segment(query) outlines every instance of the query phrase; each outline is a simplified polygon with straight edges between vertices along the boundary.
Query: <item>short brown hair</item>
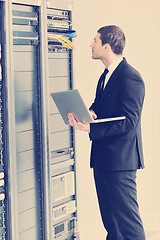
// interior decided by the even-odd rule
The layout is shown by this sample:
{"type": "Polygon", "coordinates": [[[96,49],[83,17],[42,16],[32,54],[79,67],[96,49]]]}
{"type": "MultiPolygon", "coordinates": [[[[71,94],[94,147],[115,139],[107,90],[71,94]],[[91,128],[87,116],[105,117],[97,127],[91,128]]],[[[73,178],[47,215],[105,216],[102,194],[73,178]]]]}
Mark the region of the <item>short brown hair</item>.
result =
{"type": "Polygon", "coordinates": [[[105,26],[99,29],[98,32],[101,35],[100,38],[102,42],[102,46],[103,45],[107,43],[111,46],[112,50],[115,54],[120,55],[123,53],[123,50],[125,46],[125,36],[123,32],[118,26],[112,25],[107,25],[109,26],[105,26]]]}

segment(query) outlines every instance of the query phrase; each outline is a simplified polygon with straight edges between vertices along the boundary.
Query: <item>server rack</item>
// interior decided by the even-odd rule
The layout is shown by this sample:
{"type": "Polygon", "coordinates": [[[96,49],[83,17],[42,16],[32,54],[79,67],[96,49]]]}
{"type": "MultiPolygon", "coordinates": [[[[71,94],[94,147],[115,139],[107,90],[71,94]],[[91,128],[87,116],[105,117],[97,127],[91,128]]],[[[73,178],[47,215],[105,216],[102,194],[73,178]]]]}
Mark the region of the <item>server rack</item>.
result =
{"type": "Polygon", "coordinates": [[[12,0],[14,1],[4,0],[0,2],[1,22],[0,35],[0,47],[1,52],[0,59],[0,74],[2,82],[1,109],[1,149],[0,182],[3,186],[0,189],[0,228],[0,239],[24,240],[29,239],[38,240],[42,239],[49,240],[53,239],[62,240],[68,240],[75,239],[75,230],[77,227],[77,209],[76,186],[74,132],[69,126],[65,125],[53,101],[50,96],[51,92],[73,89],[73,78],[72,49],[74,46],[71,38],[66,37],[64,42],[64,35],[72,31],[72,2],[68,1],[12,0]],[[5,125],[3,120],[5,117],[5,125]],[[1,178],[5,177],[5,181],[1,178]]]}
{"type": "MultiPolygon", "coordinates": [[[[4,76],[4,62],[3,43],[3,32],[4,34],[3,23],[0,28],[0,239],[5,239],[5,230],[6,226],[5,217],[5,192],[7,189],[8,188],[5,189],[6,184],[5,181],[5,170],[4,164],[5,166],[4,155],[4,144],[5,140],[4,133],[4,114],[5,107],[4,109],[5,103],[5,97],[3,84],[4,76]]],[[[3,19],[1,14],[0,18],[0,22],[4,23],[3,22],[3,19]]],[[[2,10],[2,6],[0,2],[0,13],[2,10]]]]}
{"type": "MultiPolygon", "coordinates": [[[[50,95],[49,97],[49,112],[50,118],[49,122],[50,126],[50,142],[51,164],[51,188],[52,196],[51,195],[52,208],[53,239],[57,239],[59,240],[66,239],[71,240],[74,236],[74,232],[77,222],[76,198],[75,177],[75,167],[74,144],[74,137],[73,130],[67,125],[65,125],[50,95]]],[[[48,50],[49,82],[49,92],[65,91],[66,90],[72,89],[72,50],[59,42],[56,37],[62,36],[69,32],[72,28],[71,25],[72,21],[71,16],[71,11],[64,9],[56,9],[52,3],[50,2],[47,9],[48,42],[48,50]]]]}

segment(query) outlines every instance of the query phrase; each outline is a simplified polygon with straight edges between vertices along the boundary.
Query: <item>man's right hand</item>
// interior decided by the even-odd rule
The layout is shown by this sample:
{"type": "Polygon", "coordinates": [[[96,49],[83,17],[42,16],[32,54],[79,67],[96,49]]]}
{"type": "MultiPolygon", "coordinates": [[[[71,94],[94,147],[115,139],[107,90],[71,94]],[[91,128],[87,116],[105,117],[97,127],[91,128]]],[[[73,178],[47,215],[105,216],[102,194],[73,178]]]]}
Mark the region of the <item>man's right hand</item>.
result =
{"type": "Polygon", "coordinates": [[[97,116],[93,110],[90,110],[91,115],[94,120],[97,119],[97,116]]]}

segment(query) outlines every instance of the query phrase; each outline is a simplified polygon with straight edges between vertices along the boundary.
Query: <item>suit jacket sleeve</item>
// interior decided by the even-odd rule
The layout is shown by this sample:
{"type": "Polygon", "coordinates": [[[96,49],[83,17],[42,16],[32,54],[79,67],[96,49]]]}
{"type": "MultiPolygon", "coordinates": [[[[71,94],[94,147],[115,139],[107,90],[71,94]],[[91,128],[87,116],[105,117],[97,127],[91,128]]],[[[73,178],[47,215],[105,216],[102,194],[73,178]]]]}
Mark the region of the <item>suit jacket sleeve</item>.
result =
{"type": "MultiPolygon", "coordinates": [[[[126,116],[126,119],[124,120],[110,122],[98,123],[91,123],[90,126],[90,132],[89,134],[90,140],[97,140],[115,136],[125,135],[134,130],[134,129],[137,125],[140,119],[142,110],[144,97],[145,93],[145,89],[143,81],[140,77],[132,76],[125,76],[121,82],[118,92],[118,115],[121,116],[126,116]]],[[[96,102],[94,102],[94,103],[91,107],[91,109],[96,110],[96,102]]]]}

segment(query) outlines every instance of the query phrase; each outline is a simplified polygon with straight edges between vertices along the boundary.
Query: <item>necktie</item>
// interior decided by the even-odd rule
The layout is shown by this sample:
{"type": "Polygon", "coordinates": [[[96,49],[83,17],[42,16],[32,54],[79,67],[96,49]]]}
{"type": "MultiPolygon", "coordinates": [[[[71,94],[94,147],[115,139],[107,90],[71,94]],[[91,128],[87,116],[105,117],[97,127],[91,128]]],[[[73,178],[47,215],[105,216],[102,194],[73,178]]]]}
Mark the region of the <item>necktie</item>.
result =
{"type": "Polygon", "coordinates": [[[109,71],[107,71],[109,70],[105,68],[105,69],[101,76],[102,80],[101,81],[101,85],[100,89],[103,90],[106,76],[109,71]]]}

